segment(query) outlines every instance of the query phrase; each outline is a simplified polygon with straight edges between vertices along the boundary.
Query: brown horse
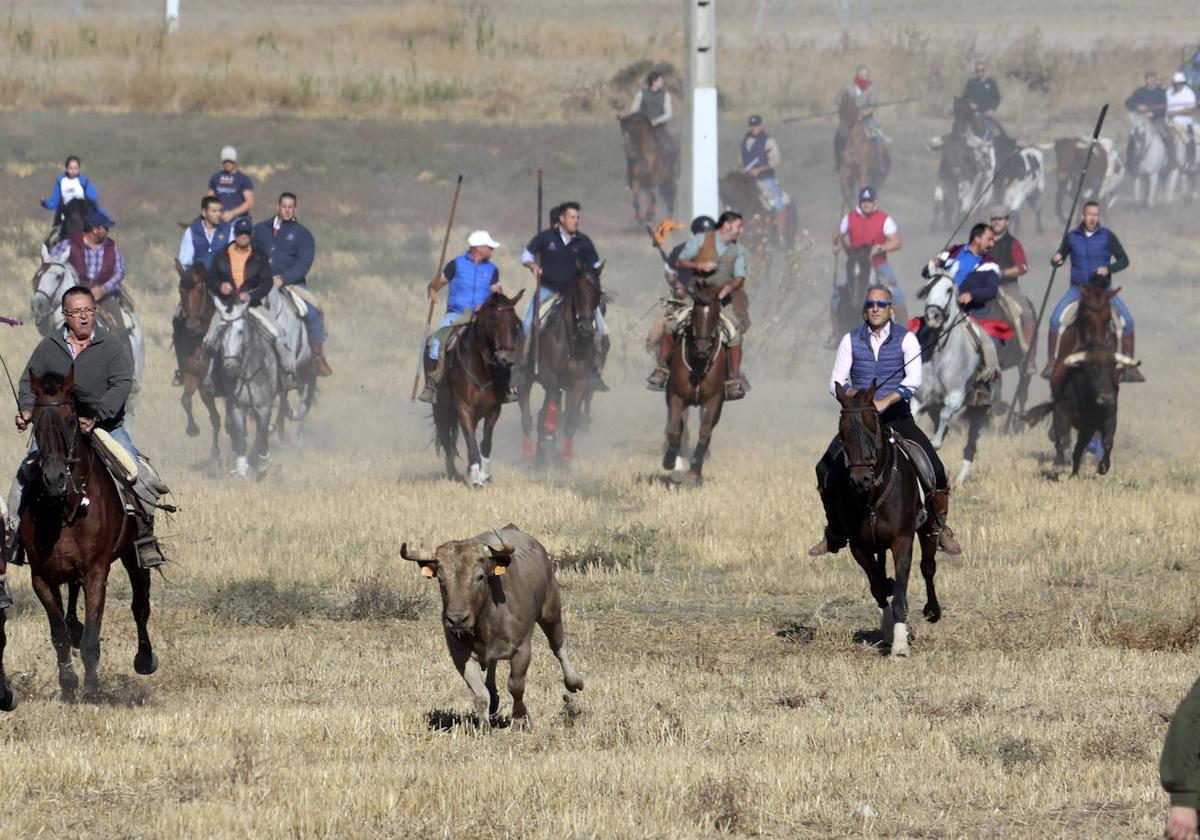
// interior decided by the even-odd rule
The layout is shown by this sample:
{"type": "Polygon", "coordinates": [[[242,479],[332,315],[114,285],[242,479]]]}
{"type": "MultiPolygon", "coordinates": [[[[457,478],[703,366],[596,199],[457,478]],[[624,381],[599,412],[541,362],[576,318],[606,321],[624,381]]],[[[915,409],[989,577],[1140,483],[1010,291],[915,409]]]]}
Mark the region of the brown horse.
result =
{"type": "Polygon", "coordinates": [[[764,205],[763,195],[758,186],[756,179],[739,169],[728,172],[719,180],[719,189],[722,206],[728,208],[745,208],[745,234],[743,239],[757,273],[763,272],[773,239],[773,234],[778,233],[785,251],[790,254],[794,249],[798,228],[798,220],[795,201],[786,204],[784,230],[776,232],[776,217],[772,210],[764,205]]]}
{"type": "MultiPolygon", "coordinates": [[[[557,437],[560,411],[564,414],[562,460],[567,465],[573,457],[574,436],[580,425],[583,404],[590,391],[596,363],[595,314],[608,299],[601,287],[600,279],[603,268],[579,265],[576,278],[566,289],[539,329],[537,353],[536,380],[544,390],[544,401],[537,417],[538,436],[536,457],[539,467],[547,463],[547,445],[557,437]]],[[[533,420],[529,405],[530,394],[534,380],[527,363],[519,379],[518,394],[521,412],[525,461],[533,460],[535,454],[532,440],[533,420]]]]}
{"type": "Polygon", "coordinates": [[[840,131],[847,137],[838,170],[843,202],[848,206],[856,206],[859,188],[870,184],[877,189],[885,182],[890,167],[888,155],[883,143],[877,142],[870,137],[860,116],[853,98],[844,95],[839,102],[839,113],[840,131]]]}
{"type": "Polygon", "coordinates": [[[117,486],[81,429],[75,409],[73,370],[64,380],[59,376],[30,377],[36,398],[32,421],[36,451],[22,468],[31,471],[21,511],[18,537],[27,555],[33,588],[48,614],[52,643],[57,655],[62,700],[73,701],[79,682],[71,660],[72,645],[79,647],[85,670],[84,699],[95,700],[99,694],[98,671],[102,623],[109,570],[114,559],[121,558],[132,585],[132,612],[137,625],[138,647],[133,670],[147,676],[159,667],[146,629],[150,613],[150,573],[138,565],[134,543],[136,526],[126,514],[117,486]],[[72,610],[80,588],[85,595],[85,619],[81,627],[72,610]],[[72,609],[64,613],[61,585],[69,584],[72,609]]]}
{"type": "Polygon", "coordinates": [[[667,444],[663,459],[663,469],[682,471],[682,460],[679,456],[687,410],[691,406],[699,407],[701,416],[697,442],[692,452],[689,469],[685,476],[685,482],[696,485],[702,481],[702,468],[713,431],[721,416],[725,399],[727,352],[722,341],[721,318],[721,303],[715,286],[696,284],[690,321],[683,332],[682,340],[674,343],[665,395],[668,411],[667,444]]]}
{"type": "Polygon", "coordinates": [[[1072,477],[1078,474],[1083,454],[1096,434],[1100,434],[1103,453],[1097,464],[1097,472],[1102,475],[1109,471],[1117,423],[1119,383],[1125,367],[1136,366],[1137,361],[1117,352],[1117,337],[1112,318],[1111,300],[1119,293],[1120,288],[1107,290],[1086,286],[1083,291],[1075,321],[1063,331],[1051,380],[1052,399],[1029,410],[1024,417],[1033,425],[1052,412],[1057,466],[1065,466],[1072,427],[1077,433],[1072,459],[1072,477]]]}
{"type": "Polygon", "coordinates": [[[523,290],[511,299],[497,292],[475,311],[473,319],[464,327],[457,341],[445,351],[444,372],[438,383],[433,413],[436,430],[437,447],[445,456],[447,477],[455,481],[463,479],[456,469],[457,437],[460,431],[468,447],[469,486],[481,487],[491,478],[489,468],[493,434],[509,384],[512,368],[519,356],[522,334],[520,321],[515,312],[515,306],[523,294],[523,290]],[[481,419],[485,422],[482,443],[476,442],[476,426],[481,419]]]}
{"type": "Polygon", "coordinates": [[[872,265],[869,244],[847,250],[846,273],[845,285],[838,289],[836,310],[839,336],[848,332],[861,324],[863,320],[863,308],[867,290],[871,284],[872,265]]]}
{"type": "MultiPolygon", "coordinates": [[[[836,386],[836,396],[842,407],[839,423],[839,435],[843,456],[838,458],[824,483],[834,527],[848,538],[850,550],[868,578],[870,589],[879,609],[884,644],[890,642],[892,656],[908,656],[907,589],[920,508],[917,475],[910,461],[899,450],[897,443],[883,426],[873,400],[877,389],[873,382],[871,388],[859,393],[836,386]],[[896,578],[887,578],[886,558],[890,549],[896,578]]],[[[929,522],[920,528],[921,570],[926,584],[927,600],[923,612],[929,623],[939,620],[941,613],[934,585],[937,543],[929,522]]]]}
{"type": "Polygon", "coordinates": [[[187,418],[187,435],[193,437],[199,435],[200,429],[195,421],[192,408],[193,396],[199,390],[201,401],[208,413],[212,431],[210,458],[211,465],[215,468],[220,466],[221,458],[219,445],[220,419],[215,394],[205,392],[199,388],[205,377],[207,368],[202,343],[215,310],[213,299],[205,284],[203,267],[197,263],[191,270],[180,274],[179,292],[181,309],[185,317],[183,329],[174,336],[173,342],[179,368],[183,376],[183,391],[180,401],[187,418]]]}
{"type": "Polygon", "coordinates": [[[656,190],[666,203],[669,218],[675,213],[676,179],[673,165],[664,152],[648,119],[643,114],[632,114],[618,118],[623,136],[627,166],[627,176],[636,218],[639,224],[654,219],[656,214],[656,190]],[[647,200],[646,215],[641,211],[640,193],[645,193],[647,200]]]}

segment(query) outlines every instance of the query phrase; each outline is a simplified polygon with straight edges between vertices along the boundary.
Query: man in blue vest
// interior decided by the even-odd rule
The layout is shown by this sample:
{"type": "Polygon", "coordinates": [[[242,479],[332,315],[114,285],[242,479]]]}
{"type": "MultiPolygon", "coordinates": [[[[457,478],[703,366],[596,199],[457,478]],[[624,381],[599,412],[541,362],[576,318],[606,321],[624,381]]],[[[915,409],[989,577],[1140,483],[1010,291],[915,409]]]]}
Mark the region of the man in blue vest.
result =
{"type": "MultiPolygon", "coordinates": [[[[917,443],[924,449],[934,468],[933,517],[936,537],[942,550],[949,554],[961,554],[961,548],[946,523],[949,491],[945,470],[931,443],[912,417],[909,401],[922,382],[921,347],[915,335],[893,321],[894,308],[890,290],[886,286],[874,285],[868,289],[864,306],[864,324],[847,333],[839,345],[830,380],[830,392],[835,394],[835,385],[849,387],[855,392],[869,389],[874,380],[878,388],[874,401],[882,425],[900,436],[917,443]]],[[[847,544],[846,536],[835,531],[831,514],[833,502],[827,489],[833,486],[830,476],[845,468],[840,438],[835,437],[816,468],[818,487],[827,515],[824,539],[810,549],[809,555],[814,557],[836,552],[847,544]]]]}
{"type": "MultiPolygon", "coordinates": [[[[1068,232],[1051,260],[1052,265],[1059,266],[1070,256],[1070,285],[1052,313],[1048,337],[1048,362],[1042,373],[1043,378],[1049,379],[1055,362],[1062,315],[1069,304],[1079,301],[1083,286],[1092,285],[1108,288],[1112,285],[1112,275],[1128,267],[1130,261],[1117,236],[1100,223],[1100,208],[1098,202],[1090,201],[1084,205],[1080,227],[1068,232]]],[[[1111,301],[1124,321],[1121,339],[1121,352],[1130,357],[1134,356],[1135,337],[1133,316],[1122,299],[1117,295],[1111,301]]],[[[1125,368],[1125,382],[1144,382],[1144,377],[1137,367],[1125,368]]]]}
{"type": "MultiPolygon", "coordinates": [[[[206,196],[202,199],[200,215],[184,230],[176,260],[176,268],[182,282],[186,282],[188,275],[195,267],[206,275],[216,254],[228,247],[232,240],[230,225],[222,221],[222,205],[219,199],[213,196],[206,196]]],[[[172,319],[173,340],[178,362],[181,368],[187,355],[186,316],[180,302],[172,319]]],[[[176,368],[172,384],[177,387],[183,385],[181,370],[176,368]]]]}
{"type": "Polygon", "coordinates": [[[748,130],[740,144],[741,161],[744,173],[754,178],[764,193],[771,196],[772,204],[771,208],[775,213],[777,233],[782,240],[786,228],[786,210],[783,192],[776,176],[776,168],[780,165],[781,157],[777,142],[768,135],[763,125],[762,116],[752,114],[748,119],[748,130]]]}
{"type": "MultiPolygon", "coordinates": [[[[502,293],[499,268],[491,262],[491,256],[500,243],[494,240],[486,230],[476,230],[467,239],[468,250],[446,264],[442,272],[428,287],[428,298],[431,303],[436,303],[440,289],[449,284],[450,288],[445,316],[430,341],[424,363],[426,383],[418,400],[431,404],[435,402],[436,389],[442,375],[441,346],[451,326],[469,323],[475,310],[482,306],[493,293],[502,293]]],[[[516,397],[515,390],[511,387],[503,402],[513,402],[516,397]]]]}

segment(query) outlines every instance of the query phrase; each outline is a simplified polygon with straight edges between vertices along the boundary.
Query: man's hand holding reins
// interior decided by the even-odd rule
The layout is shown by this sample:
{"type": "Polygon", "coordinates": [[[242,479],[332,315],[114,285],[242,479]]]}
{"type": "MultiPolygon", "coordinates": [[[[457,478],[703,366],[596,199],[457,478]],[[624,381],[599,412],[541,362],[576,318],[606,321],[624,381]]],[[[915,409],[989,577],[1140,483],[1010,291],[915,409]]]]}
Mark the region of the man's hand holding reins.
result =
{"type": "Polygon", "coordinates": [[[89,435],[94,429],[96,422],[95,418],[79,416],[78,419],[79,427],[82,432],[89,435]]]}
{"type": "Polygon", "coordinates": [[[20,410],[15,418],[15,424],[18,431],[23,432],[28,428],[32,417],[32,412],[28,410],[20,410]]]}

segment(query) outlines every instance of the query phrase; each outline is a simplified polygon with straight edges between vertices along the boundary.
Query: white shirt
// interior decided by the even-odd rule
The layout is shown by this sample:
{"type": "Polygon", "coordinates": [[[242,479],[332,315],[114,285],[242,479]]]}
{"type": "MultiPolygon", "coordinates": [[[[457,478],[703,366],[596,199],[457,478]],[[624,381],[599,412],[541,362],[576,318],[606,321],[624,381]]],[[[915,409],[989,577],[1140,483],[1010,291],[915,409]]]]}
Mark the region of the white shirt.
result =
{"type": "Polygon", "coordinates": [[[63,178],[60,184],[61,206],[64,206],[74,199],[85,199],[85,191],[78,177],[74,178],[63,178]]]}
{"type": "MultiPolygon", "coordinates": [[[[902,340],[901,349],[905,363],[905,372],[898,388],[907,390],[910,394],[916,391],[922,384],[922,353],[919,341],[914,333],[908,331],[902,340]]],[[[851,335],[847,333],[843,337],[838,347],[831,375],[829,390],[831,394],[836,394],[835,385],[840,384],[845,388],[849,385],[853,354],[851,335]]],[[[890,337],[892,325],[890,321],[877,333],[873,329],[869,335],[869,344],[877,361],[881,345],[890,337]]],[[[891,383],[877,383],[881,386],[891,383]]]]}
{"type": "Polygon", "coordinates": [[[1197,105],[1196,93],[1187,85],[1179,86],[1178,91],[1174,85],[1166,89],[1167,111],[1168,119],[1172,124],[1180,126],[1189,126],[1193,124],[1193,111],[1197,105]]]}
{"type": "MultiPolygon", "coordinates": [[[[889,237],[898,234],[898,226],[892,217],[888,215],[884,223],[883,230],[884,235],[889,237]]],[[[845,214],[842,218],[839,228],[840,235],[848,235],[849,229],[849,214],[845,214]]],[[[853,212],[865,217],[860,208],[855,208],[853,212]]],[[[874,212],[882,212],[878,210],[874,212]]]]}

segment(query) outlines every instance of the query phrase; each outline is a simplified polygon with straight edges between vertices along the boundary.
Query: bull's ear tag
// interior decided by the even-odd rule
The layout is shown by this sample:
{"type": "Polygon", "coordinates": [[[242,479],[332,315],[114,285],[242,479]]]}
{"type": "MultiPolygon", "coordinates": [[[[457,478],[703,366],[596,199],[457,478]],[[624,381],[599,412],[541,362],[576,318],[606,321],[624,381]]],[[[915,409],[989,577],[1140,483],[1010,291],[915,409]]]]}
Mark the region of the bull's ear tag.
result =
{"type": "Polygon", "coordinates": [[[422,566],[420,571],[422,575],[428,578],[433,578],[436,574],[434,570],[431,566],[422,566]]]}
{"type": "Polygon", "coordinates": [[[497,575],[501,575],[506,574],[507,566],[502,565],[498,564],[493,567],[493,574],[497,575]]]}

